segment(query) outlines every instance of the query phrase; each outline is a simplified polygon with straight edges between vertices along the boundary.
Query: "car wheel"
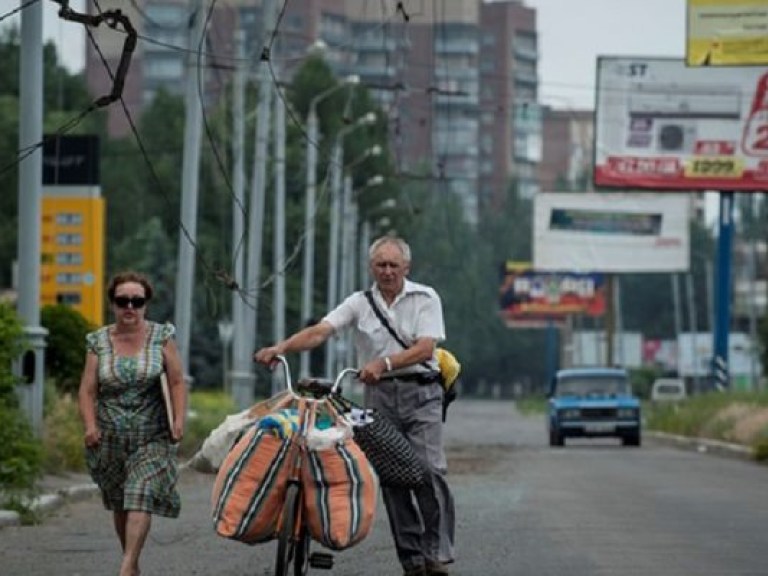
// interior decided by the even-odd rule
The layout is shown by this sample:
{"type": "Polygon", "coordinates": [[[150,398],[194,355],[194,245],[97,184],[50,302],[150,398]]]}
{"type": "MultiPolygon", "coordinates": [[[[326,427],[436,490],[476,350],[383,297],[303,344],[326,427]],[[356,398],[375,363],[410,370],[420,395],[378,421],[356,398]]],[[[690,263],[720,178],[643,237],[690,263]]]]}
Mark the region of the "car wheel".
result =
{"type": "Polygon", "coordinates": [[[625,446],[630,446],[639,447],[641,444],[641,437],[639,431],[638,433],[634,433],[630,435],[622,437],[622,444],[625,446]]]}
{"type": "Polygon", "coordinates": [[[556,429],[551,429],[549,435],[549,445],[553,447],[559,447],[564,446],[564,438],[561,432],[556,429]]]}

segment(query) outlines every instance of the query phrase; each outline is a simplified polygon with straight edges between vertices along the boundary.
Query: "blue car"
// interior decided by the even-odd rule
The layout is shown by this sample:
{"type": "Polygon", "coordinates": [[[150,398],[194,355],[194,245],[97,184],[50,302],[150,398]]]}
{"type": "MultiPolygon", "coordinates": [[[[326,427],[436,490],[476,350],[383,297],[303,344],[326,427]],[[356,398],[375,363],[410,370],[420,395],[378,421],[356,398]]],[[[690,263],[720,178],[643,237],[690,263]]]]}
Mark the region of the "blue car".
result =
{"type": "Polygon", "coordinates": [[[625,446],[641,446],[641,408],[639,399],[632,395],[628,374],[626,370],[618,368],[571,368],[558,371],[553,379],[548,396],[548,429],[550,446],[563,446],[567,437],[619,437],[625,446]]]}

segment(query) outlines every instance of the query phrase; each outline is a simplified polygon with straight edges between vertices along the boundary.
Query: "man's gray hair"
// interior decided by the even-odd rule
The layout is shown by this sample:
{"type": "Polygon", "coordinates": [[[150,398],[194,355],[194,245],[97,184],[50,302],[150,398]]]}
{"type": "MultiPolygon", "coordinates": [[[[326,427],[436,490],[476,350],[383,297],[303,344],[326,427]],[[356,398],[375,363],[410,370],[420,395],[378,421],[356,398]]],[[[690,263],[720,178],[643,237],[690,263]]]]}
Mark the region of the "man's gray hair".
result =
{"type": "Polygon", "coordinates": [[[395,236],[391,236],[383,236],[375,240],[371,245],[368,252],[369,260],[372,260],[376,251],[382,246],[386,244],[394,244],[399,248],[406,262],[410,263],[411,259],[411,251],[409,246],[406,241],[399,237],[395,236]]]}

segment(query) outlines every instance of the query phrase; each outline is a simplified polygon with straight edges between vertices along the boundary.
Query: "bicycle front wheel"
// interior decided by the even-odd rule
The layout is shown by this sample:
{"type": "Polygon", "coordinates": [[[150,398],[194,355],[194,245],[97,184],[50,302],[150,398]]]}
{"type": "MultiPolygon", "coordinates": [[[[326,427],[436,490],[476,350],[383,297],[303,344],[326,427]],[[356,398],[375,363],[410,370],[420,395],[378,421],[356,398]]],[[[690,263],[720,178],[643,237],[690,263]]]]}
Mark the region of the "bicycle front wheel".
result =
{"type": "Polygon", "coordinates": [[[278,541],[275,576],[289,576],[290,569],[293,564],[293,576],[303,576],[307,573],[309,552],[309,538],[305,528],[296,526],[299,519],[300,491],[298,484],[290,484],[286,492],[281,529],[278,536],[278,541]]]}

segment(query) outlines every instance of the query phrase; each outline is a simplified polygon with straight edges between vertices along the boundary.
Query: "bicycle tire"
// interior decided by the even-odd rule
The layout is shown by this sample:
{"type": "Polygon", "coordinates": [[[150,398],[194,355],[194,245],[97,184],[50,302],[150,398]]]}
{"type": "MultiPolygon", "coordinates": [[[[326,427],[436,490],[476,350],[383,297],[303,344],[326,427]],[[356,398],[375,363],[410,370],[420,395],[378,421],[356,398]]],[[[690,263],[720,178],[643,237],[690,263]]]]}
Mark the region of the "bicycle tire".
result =
{"type": "Polygon", "coordinates": [[[306,576],[309,570],[310,562],[310,543],[311,539],[308,533],[306,526],[302,523],[297,541],[295,545],[294,562],[294,576],[306,576]]]}
{"type": "MultiPolygon", "coordinates": [[[[299,503],[299,486],[296,484],[290,484],[287,489],[283,508],[282,523],[278,538],[277,554],[275,568],[275,576],[288,576],[290,567],[296,558],[296,548],[295,527],[299,503]]],[[[296,564],[294,564],[294,573],[296,569],[296,564]]]]}

